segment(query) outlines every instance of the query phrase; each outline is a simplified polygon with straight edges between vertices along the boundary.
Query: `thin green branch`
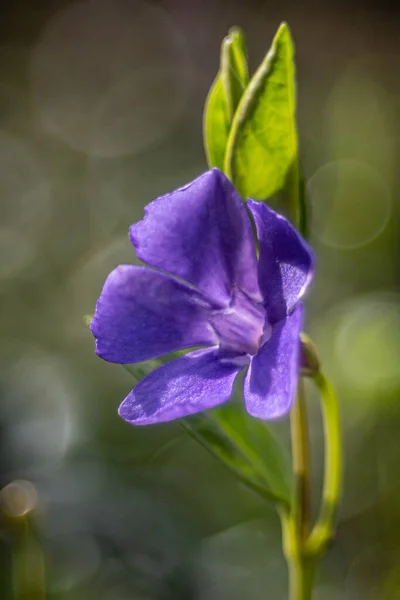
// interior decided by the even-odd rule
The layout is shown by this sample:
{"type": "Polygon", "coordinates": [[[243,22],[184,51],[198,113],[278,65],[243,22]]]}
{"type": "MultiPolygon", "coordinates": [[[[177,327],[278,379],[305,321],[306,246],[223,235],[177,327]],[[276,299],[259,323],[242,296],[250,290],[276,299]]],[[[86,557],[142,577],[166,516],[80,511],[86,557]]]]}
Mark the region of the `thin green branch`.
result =
{"type": "Polygon", "coordinates": [[[308,538],[305,549],[308,555],[321,555],[332,538],[337,510],[341,494],[342,470],[340,423],[338,403],[332,386],[323,373],[319,372],[312,377],[320,392],[324,431],[325,446],[324,477],[320,514],[308,538]]]}

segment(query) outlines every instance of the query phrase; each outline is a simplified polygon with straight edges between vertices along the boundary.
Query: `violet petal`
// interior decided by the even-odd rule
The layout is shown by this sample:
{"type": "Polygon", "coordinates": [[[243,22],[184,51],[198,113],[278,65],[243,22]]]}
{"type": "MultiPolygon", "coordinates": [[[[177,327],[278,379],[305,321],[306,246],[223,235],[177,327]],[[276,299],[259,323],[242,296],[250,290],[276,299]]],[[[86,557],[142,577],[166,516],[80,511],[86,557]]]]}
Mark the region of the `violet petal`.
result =
{"type": "Polygon", "coordinates": [[[219,361],[219,352],[217,348],[194,351],[176,359],[156,369],[139,382],[122,403],[119,409],[119,415],[128,422],[137,425],[145,425],[169,421],[212,408],[228,400],[231,394],[235,378],[242,367],[234,363],[219,361]]]}
{"type": "Polygon", "coordinates": [[[291,315],[274,326],[272,331],[271,338],[261,347],[259,351],[252,359],[244,381],[244,398],[247,410],[254,417],[267,420],[280,417],[288,413],[292,406],[295,395],[299,369],[300,351],[300,335],[303,319],[303,308],[300,303],[291,315]]]}
{"type": "Polygon", "coordinates": [[[146,263],[181,278],[193,285],[223,306],[227,306],[233,287],[238,287],[251,296],[259,299],[260,295],[258,286],[256,254],[251,224],[242,201],[230,182],[222,172],[217,169],[211,169],[186,186],[159,198],[145,208],[145,218],[130,227],[130,236],[139,258],[146,263]]]}
{"type": "Polygon", "coordinates": [[[259,244],[259,285],[265,300],[265,306],[271,323],[276,322],[288,314],[304,293],[312,279],[314,266],[314,256],[310,247],[302,238],[294,227],[283,217],[279,215],[262,203],[249,200],[248,205],[255,222],[259,244]]]}
{"type": "Polygon", "coordinates": [[[91,324],[91,330],[96,339],[96,353],[107,361],[119,363],[132,363],[142,361],[188,347],[216,345],[218,339],[206,320],[210,306],[199,293],[182,283],[166,275],[141,266],[121,265],[112,271],[106,280],[97,305],[95,314],[91,324]]]}

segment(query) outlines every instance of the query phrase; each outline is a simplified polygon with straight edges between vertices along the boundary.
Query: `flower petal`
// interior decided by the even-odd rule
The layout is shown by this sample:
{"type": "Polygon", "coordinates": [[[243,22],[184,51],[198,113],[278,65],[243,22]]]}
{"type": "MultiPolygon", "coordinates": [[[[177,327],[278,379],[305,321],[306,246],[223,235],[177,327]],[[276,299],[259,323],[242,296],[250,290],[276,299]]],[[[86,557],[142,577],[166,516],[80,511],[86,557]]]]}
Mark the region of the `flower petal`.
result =
{"type": "Polygon", "coordinates": [[[96,353],[107,361],[119,363],[129,363],[138,362],[184,348],[205,345],[215,345],[217,341],[215,334],[207,321],[207,312],[211,307],[198,292],[166,275],[141,266],[121,265],[111,272],[104,285],[91,326],[91,330],[96,339],[96,353]]]}
{"type": "Polygon", "coordinates": [[[254,298],[260,299],[257,276],[257,265],[252,228],[243,203],[230,182],[222,172],[217,169],[212,169],[199,177],[191,183],[167,195],[160,197],[145,208],[145,218],[130,227],[130,237],[140,259],[152,266],[168,272],[185,280],[224,306],[228,304],[233,287],[238,287],[254,298]]]}
{"type": "Polygon", "coordinates": [[[252,416],[266,420],[277,418],[288,413],[292,406],[296,390],[299,369],[300,351],[300,342],[299,337],[303,320],[303,310],[302,305],[298,305],[292,315],[275,325],[270,339],[261,347],[259,351],[252,359],[244,381],[244,397],[247,410],[252,416]]]}
{"type": "Polygon", "coordinates": [[[231,394],[235,378],[242,366],[234,363],[220,361],[218,348],[198,350],[169,362],[155,370],[140,381],[122,403],[119,409],[119,415],[131,424],[144,425],[169,421],[212,408],[228,400],[231,394]]]}
{"type": "Polygon", "coordinates": [[[259,244],[259,284],[265,300],[265,306],[267,310],[270,322],[276,322],[288,314],[304,293],[312,279],[314,266],[314,256],[310,247],[302,238],[297,231],[287,220],[270,209],[262,203],[249,200],[248,205],[255,222],[259,244]]]}

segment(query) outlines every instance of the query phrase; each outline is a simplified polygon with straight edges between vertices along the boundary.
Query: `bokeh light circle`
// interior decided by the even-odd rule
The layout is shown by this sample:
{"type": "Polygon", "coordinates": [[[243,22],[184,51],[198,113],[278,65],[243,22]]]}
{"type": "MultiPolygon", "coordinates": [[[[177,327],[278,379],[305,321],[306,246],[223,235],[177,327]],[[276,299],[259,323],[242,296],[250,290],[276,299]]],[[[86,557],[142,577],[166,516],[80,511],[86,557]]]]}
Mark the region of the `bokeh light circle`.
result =
{"type": "Polygon", "coordinates": [[[13,136],[0,130],[0,204],[2,219],[2,227],[14,230],[18,230],[31,240],[42,234],[43,230],[48,223],[52,210],[49,178],[33,144],[24,139],[13,136]]]}
{"type": "Polygon", "coordinates": [[[189,82],[188,54],[183,36],[166,11],[158,5],[140,1],[132,3],[125,0],[98,0],[74,3],[59,11],[47,24],[32,56],[31,73],[33,91],[40,121],[44,129],[56,136],[75,149],[100,157],[111,158],[142,151],[158,143],[168,135],[184,113],[188,98],[189,82]]]}
{"type": "Polygon", "coordinates": [[[307,186],[311,205],[312,232],[325,244],[332,247],[346,249],[354,249],[362,246],[372,241],[382,232],[388,221],[391,209],[390,189],[381,175],[374,169],[365,163],[354,159],[343,159],[327,163],[320,167],[310,179],[307,186]]]}
{"type": "Polygon", "coordinates": [[[394,295],[386,297],[370,297],[351,302],[342,313],[335,341],[335,353],[343,378],[353,386],[370,393],[377,391],[388,391],[400,385],[400,296],[394,295]]]}
{"type": "Polygon", "coordinates": [[[37,501],[37,493],[35,488],[31,482],[23,480],[15,480],[4,487],[0,493],[0,505],[3,513],[10,517],[22,517],[33,510],[35,508],[37,501]]]}
{"type": "Polygon", "coordinates": [[[3,437],[3,443],[8,455],[8,462],[17,473],[23,466],[24,471],[38,473],[41,469],[48,470],[62,461],[66,453],[78,439],[79,427],[75,417],[76,407],[79,403],[77,399],[79,392],[76,381],[62,359],[54,355],[43,354],[37,346],[30,349],[21,349],[22,355],[6,370],[3,380],[3,394],[2,403],[4,420],[7,425],[3,437]]]}

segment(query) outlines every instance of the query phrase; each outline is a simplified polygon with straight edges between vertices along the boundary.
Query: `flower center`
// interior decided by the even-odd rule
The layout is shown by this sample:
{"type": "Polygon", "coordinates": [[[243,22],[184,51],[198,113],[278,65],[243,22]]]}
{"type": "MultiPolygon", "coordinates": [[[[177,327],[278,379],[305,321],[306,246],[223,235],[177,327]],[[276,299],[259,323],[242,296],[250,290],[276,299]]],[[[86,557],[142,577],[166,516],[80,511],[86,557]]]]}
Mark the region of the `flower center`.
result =
{"type": "Polygon", "coordinates": [[[256,354],[261,344],[265,342],[271,336],[271,327],[266,318],[266,312],[262,305],[256,302],[240,291],[237,290],[229,307],[223,310],[217,311],[211,316],[210,323],[219,337],[221,349],[234,354],[248,354],[252,355],[256,354]]]}

